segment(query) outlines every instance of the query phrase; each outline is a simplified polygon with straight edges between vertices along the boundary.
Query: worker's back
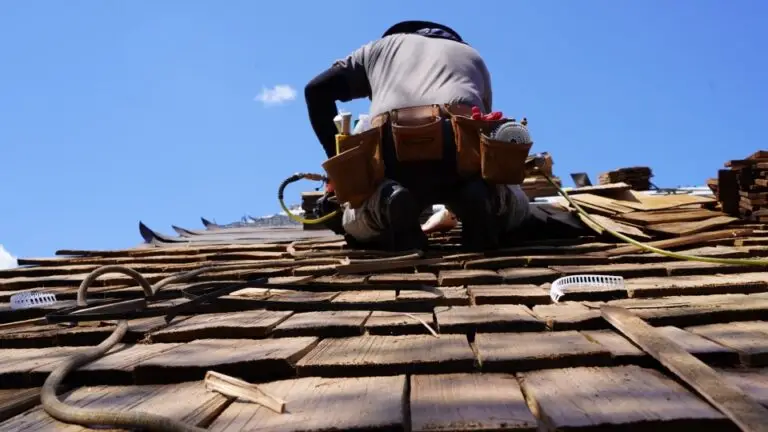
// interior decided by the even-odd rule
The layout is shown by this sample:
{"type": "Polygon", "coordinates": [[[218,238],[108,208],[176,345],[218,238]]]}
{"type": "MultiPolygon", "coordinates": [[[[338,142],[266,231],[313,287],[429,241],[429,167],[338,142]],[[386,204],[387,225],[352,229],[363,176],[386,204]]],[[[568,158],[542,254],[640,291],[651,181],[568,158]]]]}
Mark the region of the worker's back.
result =
{"type": "Polygon", "coordinates": [[[370,113],[374,115],[398,108],[434,104],[459,103],[478,106],[485,112],[491,111],[491,85],[488,69],[477,51],[468,45],[447,39],[427,37],[414,34],[395,34],[378,40],[366,45],[343,62],[357,66],[363,65],[372,91],[370,113]]]}

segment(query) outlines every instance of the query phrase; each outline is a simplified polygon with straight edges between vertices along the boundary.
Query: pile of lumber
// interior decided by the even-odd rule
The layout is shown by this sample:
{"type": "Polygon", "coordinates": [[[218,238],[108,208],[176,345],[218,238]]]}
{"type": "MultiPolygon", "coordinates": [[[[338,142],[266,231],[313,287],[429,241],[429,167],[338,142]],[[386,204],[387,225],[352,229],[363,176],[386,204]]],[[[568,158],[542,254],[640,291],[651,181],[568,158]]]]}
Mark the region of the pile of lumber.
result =
{"type": "Polygon", "coordinates": [[[648,167],[627,167],[603,173],[599,177],[599,183],[602,185],[623,182],[629,184],[632,190],[645,191],[651,188],[650,180],[653,175],[651,169],[648,167]]]}
{"type": "Polygon", "coordinates": [[[723,212],[732,216],[738,216],[744,219],[760,222],[768,222],[768,151],[761,151],[756,152],[742,160],[732,160],[724,164],[726,168],[719,170],[717,179],[710,179],[707,183],[715,194],[723,212]]]}
{"type": "Polygon", "coordinates": [[[539,197],[557,196],[557,188],[553,186],[549,182],[544,176],[545,173],[553,180],[558,187],[562,186],[560,178],[553,175],[553,167],[554,163],[549,153],[545,152],[541,154],[544,158],[545,162],[541,167],[532,166],[526,170],[526,177],[521,187],[528,197],[532,200],[539,197]]]}
{"type": "MultiPolygon", "coordinates": [[[[569,194],[572,200],[602,225],[640,241],[649,241],[674,238],[699,238],[701,242],[720,239],[719,234],[726,237],[732,234],[732,225],[740,220],[716,210],[717,204],[715,197],[687,194],[653,195],[632,190],[627,184],[618,184],[610,187],[606,185],[587,187],[570,190],[569,194]]],[[[577,214],[583,223],[599,234],[604,234],[604,230],[583,216],[577,214]]],[[[573,213],[575,209],[563,197],[555,202],[573,213]]]]}

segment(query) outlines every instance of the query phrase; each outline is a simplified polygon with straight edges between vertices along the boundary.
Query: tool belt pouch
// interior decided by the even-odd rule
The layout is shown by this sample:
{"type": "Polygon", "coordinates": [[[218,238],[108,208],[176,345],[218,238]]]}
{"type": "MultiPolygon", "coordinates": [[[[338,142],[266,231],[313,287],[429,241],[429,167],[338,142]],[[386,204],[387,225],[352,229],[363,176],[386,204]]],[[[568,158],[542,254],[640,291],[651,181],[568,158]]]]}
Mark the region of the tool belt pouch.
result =
{"type": "Polygon", "coordinates": [[[352,208],[358,208],[373,194],[384,179],[384,165],[381,153],[381,147],[382,127],[375,127],[359,134],[339,137],[339,154],[325,161],[322,165],[333,185],[336,196],[340,203],[349,203],[352,208]]]}
{"type": "Polygon", "coordinates": [[[523,183],[526,174],[525,163],[533,143],[521,144],[496,140],[489,138],[487,134],[480,133],[480,161],[482,178],[489,183],[494,184],[503,184],[518,185],[523,183]]]}
{"type": "Polygon", "coordinates": [[[390,114],[390,124],[397,161],[404,162],[437,161],[443,159],[443,119],[440,114],[439,106],[424,106],[394,110],[390,114]]]}
{"type": "Polygon", "coordinates": [[[464,177],[469,177],[478,174],[481,170],[481,157],[480,138],[482,133],[488,133],[506,120],[491,121],[483,120],[475,120],[467,116],[461,115],[451,115],[451,121],[456,147],[456,153],[457,170],[460,175],[464,177]]]}

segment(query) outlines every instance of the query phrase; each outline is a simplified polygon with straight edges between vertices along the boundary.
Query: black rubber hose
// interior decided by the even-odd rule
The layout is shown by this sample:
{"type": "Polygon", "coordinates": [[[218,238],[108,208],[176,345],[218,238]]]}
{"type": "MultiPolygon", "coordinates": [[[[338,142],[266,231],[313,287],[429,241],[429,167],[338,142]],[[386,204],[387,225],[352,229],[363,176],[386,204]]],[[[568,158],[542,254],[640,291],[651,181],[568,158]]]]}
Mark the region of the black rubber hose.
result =
{"type": "MultiPolygon", "coordinates": [[[[165,417],[149,413],[130,411],[126,412],[88,409],[69,405],[58,399],[57,390],[70,372],[103,356],[123,338],[128,329],[127,320],[121,320],[111,335],[97,346],[88,348],[69,357],[48,376],[41,390],[41,402],[44,409],[50,416],[62,422],[84,426],[104,425],[126,429],[142,429],[161,432],[201,432],[206,430],[165,417]]],[[[205,267],[166,278],[152,286],[147,279],[135,270],[120,265],[111,265],[98,268],[85,278],[78,290],[78,306],[87,306],[87,290],[99,276],[108,273],[122,273],[134,279],[143,289],[147,297],[152,296],[168,284],[189,279],[213,268],[205,267]]]]}
{"type": "Polygon", "coordinates": [[[202,432],[206,430],[165,417],[149,413],[132,410],[122,411],[111,411],[82,408],[66,404],[58,399],[57,390],[68,373],[102,356],[121,340],[128,329],[127,321],[122,320],[108,338],[95,347],[89,348],[70,357],[50,374],[43,385],[41,393],[41,401],[44,409],[49,415],[58,420],[67,423],[85,426],[109,426],[124,429],[142,429],[161,432],[202,432]]]}

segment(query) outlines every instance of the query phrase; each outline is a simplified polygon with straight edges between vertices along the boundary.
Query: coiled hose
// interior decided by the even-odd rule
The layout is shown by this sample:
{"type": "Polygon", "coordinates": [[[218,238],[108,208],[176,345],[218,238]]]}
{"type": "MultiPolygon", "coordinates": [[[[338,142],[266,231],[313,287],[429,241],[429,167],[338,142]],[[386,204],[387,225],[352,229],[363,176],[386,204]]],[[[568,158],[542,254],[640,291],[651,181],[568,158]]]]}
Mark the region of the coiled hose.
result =
{"type": "Polygon", "coordinates": [[[327,182],[328,178],[319,174],[307,173],[296,173],[283,181],[278,188],[278,200],[282,209],[283,209],[289,218],[299,223],[312,225],[315,224],[321,224],[326,222],[334,217],[338,214],[338,210],[335,211],[316,219],[308,219],[294,214],[289,210],[284,201],[284,189],[290,184],[303,179],[315,181],[320,181],[327,182]]]}
{"type": "MultiPolygon", "coordinates": [[[[62,422],[84,426],[106,425],[123,429],[140,429],[167,432],[202,432],[206,430],[155,414],[137,411],[110,411],[82,408],[66,404],[58,399],[57,390],[67,375],[72,371],[101,357],[120,341],[128,330],[127,320],[120,320],[116,328],[111,335],[97,346],[77,353],[68,358],[48,376],[41,390],[41,402],[44,409],[50,416],[62,422]]],[[[99,268],[84,279],[78,290],[77,306],[87,306],[86,294],[88,289],[99,276],[109,273],[119,273],[129,276],[142,287],[147,297],[153,296],[170,283],[182,282],[209,270],[214,267],[205,267],[165,278],[153,286],[139,273],[133,269],[117,265],[110,265],[99,268]]]]}

